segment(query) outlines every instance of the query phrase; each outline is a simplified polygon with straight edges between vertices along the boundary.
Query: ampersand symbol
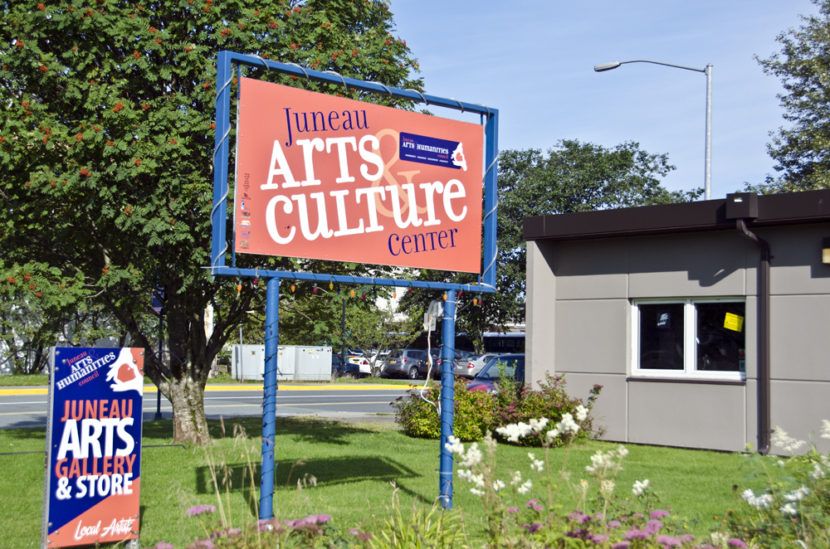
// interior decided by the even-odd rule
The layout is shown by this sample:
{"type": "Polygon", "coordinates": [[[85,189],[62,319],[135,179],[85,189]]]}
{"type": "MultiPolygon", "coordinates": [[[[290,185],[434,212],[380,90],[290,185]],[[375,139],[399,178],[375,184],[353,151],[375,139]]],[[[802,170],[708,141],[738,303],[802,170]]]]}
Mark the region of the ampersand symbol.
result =
{"type": "Polygon", "coordinates": [[[71,498],[71,488],[69,485],[69,479],[65,477],[61,477],[58,481],[58,484],[56,492],[56,497],[60,500],[65,500],[71,498]]]}

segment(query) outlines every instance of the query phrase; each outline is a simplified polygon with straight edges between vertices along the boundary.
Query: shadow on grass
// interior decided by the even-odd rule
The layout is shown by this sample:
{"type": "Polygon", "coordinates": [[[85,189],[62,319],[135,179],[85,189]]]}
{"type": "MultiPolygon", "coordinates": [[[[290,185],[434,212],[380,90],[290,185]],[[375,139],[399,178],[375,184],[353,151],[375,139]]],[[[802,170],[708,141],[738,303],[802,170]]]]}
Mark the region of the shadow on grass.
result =
{"type": "MultiPolygon", "coordinates": [[[[343,445],[349,444],[348,437],[355,434],[376,432],[376,429],[363,427],[358,424],[315,418],[289,417],[277,417],[275,431],[277,436],[292,436],[298,441],[343,445]]],[[[235,417],[224,420],[208,420],[209,432],[212,439],[232,438],[234,434],[234,425],[241,427],[250,438],[257,438],[261,436],[262,430],[262,417],[235,417]]],[[[167,438],[172,439],[173,431],[172,420],[166,419],[155,421],[145,421],[143,425],[143,438],[163,439],[167,438]]]]}
{"type": "MultiPolygon", "coordinates": [[[[317,485],[334,485],[360,482],[368,480],[385,482],[417,477],[418,473],[395,460],[383,457],[354,455],[314,459],[305,459],[292,462],[276,462],[275,489],[296,488],[298,484],[307,484],[314,478],[317,485]]],[[[236,463],[234,464],[217,464],[215,470],[216,482],[221,491],[235,491],[244,490],[251,482],[251,476],[257,484],[260,477],[260,463],[236,463]]],[[[215,493],[213,474],[209,466],[202,466],[195,469],[196,492],[200,494],[210,494],[215,493]]]]}
{"type": "MultiPolygon", "coordinates": [[[[384,483],[419,477],[419,473],[396,460],[385,456],[363,455],[350,455],[319,458],[305,458],[294,461],[278,461],[275,465],[274,491],[295,489],[313,484],[319,486],[331,486],[368,481],[376,481],[384,483]]],[[[229,492],[239,492],[255,513],[254,500],[259,487],[261,467],[258,461],[254,463],[245,462],[228,464],[217,463],[215,467],[203,466],[195,468],[195,489],[198,494],[209,494],[229,492]]],[[[317,419],[301,418],[277,418],[276,433],[284,444],[286,436],[300,440],[317,443],[345,445],[351,443],[348,439],[350,435],[377,432],[375,430],[351,424],[317,419]]],[[[261,418],[235,418],[229,422],[210,421],[211,436],[215,438],[230,438],[234,430],[234,425],[241,426],[250,438],[259,438],[261,430],[261,418]]],[[[400,488],[405,492],[418,499],[424,499],[422,495],[400,488]]]]}

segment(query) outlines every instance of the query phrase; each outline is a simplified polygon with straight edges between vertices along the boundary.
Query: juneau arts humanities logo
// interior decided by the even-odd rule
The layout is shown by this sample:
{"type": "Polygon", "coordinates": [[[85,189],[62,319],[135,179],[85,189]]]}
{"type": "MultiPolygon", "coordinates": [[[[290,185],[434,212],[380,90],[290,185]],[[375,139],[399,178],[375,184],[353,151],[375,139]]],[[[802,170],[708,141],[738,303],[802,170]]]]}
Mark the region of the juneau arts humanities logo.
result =
{"type": "Polygon", "coordinates": [[[250,79],[241,79],[238,140],[238,171],[241,182],[236,185],[235,208],[238,252],[475,272],[480,272],[483,131],[481,126],[297,89],[250,79]],[[250,229],[250,235],[240,239],[240,229],[250,229]]]}

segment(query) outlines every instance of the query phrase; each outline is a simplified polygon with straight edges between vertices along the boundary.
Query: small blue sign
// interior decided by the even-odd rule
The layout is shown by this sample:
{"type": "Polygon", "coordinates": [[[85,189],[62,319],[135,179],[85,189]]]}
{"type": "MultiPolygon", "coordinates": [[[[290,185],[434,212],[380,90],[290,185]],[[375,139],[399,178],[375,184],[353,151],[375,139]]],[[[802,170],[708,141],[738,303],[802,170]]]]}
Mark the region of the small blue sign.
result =
{"type": "Polygon", "coordinates": [[[416,162],[467,171],[467,167],[462,145],[460,142],[401,132],[399,144],[399,155],[401,160],[416,162]]]}

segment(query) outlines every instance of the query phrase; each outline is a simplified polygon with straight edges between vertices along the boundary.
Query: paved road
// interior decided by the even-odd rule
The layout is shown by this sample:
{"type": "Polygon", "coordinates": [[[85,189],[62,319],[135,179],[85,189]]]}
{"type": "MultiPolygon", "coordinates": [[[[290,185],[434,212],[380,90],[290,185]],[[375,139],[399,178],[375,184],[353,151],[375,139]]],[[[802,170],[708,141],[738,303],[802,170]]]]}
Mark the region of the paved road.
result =
{"type": "MultiPolygon", "coordinates": [[[[355,420],[392,420],[394,411],[390,403],[399,396],[405,394],[408,388],[402,385],[375,385],[365,384],[343,385],[312,385],[284,384],[279,387],[277,398],[277,416],[307,415],[355,420]]],[[[0,428],[33,427],[45,427],[48,398],[47,387],[0,388],[0,428]]],[[[250,385],[207,385],[205,399],[206,415],[212,419],[247,416],[261,416],[263,392],[261,386],[250,385]]],[[[144,421],[152,421],[156,415],[157,405],[157,394],[154,386],[145,386],[144,403],[144,421]]],[[[169,419],[173,413],[170,403],[162,396],[161,401],[161,416],[169,419]]]]}

